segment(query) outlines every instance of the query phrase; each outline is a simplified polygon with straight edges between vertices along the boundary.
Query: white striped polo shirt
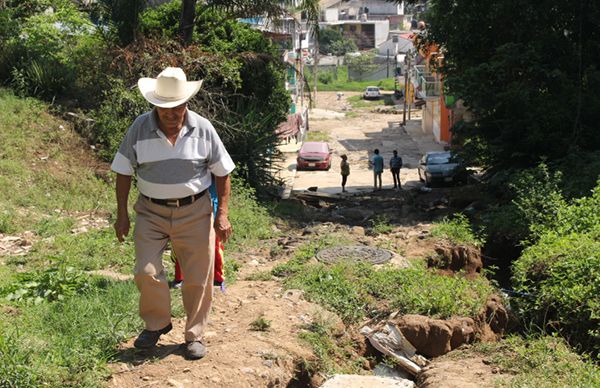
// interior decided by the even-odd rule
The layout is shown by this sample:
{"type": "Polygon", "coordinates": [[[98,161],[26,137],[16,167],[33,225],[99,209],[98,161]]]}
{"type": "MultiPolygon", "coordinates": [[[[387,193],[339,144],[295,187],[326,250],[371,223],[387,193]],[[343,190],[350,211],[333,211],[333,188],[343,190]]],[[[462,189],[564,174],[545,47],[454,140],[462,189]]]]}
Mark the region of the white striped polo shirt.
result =
{"type": "Polygon", "coordinates": [[[129,128],[111,165],[111,170],[123,175],[131,176],[137,173],[137,185],[140,192],[149,197],[159,199],[183,198],[203,191],[211,185],[211,173],[220,177],[228,175],[236,167],[212,124],[205,118],[187,109],[183,126],[174,145],[169,142],[164,134],[159,128],[155,110],[139,116],[129,128]]]}

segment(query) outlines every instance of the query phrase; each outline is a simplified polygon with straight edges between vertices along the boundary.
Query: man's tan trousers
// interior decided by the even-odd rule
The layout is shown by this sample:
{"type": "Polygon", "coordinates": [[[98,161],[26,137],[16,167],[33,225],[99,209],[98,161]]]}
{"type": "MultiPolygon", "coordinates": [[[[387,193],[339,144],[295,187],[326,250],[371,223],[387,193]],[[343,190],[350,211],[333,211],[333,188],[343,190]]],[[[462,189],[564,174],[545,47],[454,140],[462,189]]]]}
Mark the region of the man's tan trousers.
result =
{"type": "Polygon", "coordinates": [[[214,241],[212,206],[208,192],[193,203],[179,208],[159,205],[140,195],[134,207],[137,214],[134,236],[136,258],[135,273],[135,281],[140,292],[139,312],[147,330],[155,331],[163,328],[171,322],[170,292],[162,258],[169,239],[180,264],[185,278],[182,289],[183,303],[187,316],[185,332],[185,341],[201,340],[211,307],[213,291],[214,241]]]}

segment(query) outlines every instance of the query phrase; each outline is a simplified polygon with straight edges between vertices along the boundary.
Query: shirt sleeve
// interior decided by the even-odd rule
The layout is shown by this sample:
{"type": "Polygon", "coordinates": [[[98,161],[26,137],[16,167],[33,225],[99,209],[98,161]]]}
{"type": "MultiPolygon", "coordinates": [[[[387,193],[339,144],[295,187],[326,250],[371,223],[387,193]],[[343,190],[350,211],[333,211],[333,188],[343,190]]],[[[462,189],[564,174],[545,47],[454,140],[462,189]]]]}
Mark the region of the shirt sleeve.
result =
{"type": "Polygon", "coordinates": [[[132,127],[130,127],[121,144],[115,156],[111,165],[111,169],[118,174],[130,176],[134,175],[135,171],[134,165],[137,165],[137,155],[135,150],[134,131],[132,127]]]}
{"type": "Polygon", "coordinates": [[[210,158],[208,166],[210,172],[216,176],[222,177],[231,173],[234,169],[235,165],[229,154],[216,131],[212,125],[210,125],[211,141],[210,150],[210,158]]]}

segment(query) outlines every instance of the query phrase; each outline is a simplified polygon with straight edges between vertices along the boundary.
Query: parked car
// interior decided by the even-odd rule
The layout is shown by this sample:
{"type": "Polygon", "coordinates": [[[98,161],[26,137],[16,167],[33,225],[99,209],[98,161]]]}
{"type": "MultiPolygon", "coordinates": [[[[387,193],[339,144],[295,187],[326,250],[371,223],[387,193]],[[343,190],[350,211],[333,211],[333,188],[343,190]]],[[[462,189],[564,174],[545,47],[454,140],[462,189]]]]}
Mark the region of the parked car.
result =
{"type": "Polygon", "coordinates": [[[297,170],[309,170],[313,169],[318,170],[328,170],[331,166],[331,150],[326,142],[305,142],[299,151],[297,159],[297,170]]]}
{"type": "Polygon", "coordinates": [[[365,99],[378,99],[381,97],[381,93],[379,87],[373,86],[368,86],[365,90],[363,97],[365,99]]]}
{"type": "Polygon", "coordinates": [[[420,180],[425,182],[426,186],[430,186],[434,184],[451,183],[459,183],[466,184],[468,175],[466,168],[460,160],[448,150],[443,152],[428,152],[420,160],[418,168],[418,172],[420,180]]]}

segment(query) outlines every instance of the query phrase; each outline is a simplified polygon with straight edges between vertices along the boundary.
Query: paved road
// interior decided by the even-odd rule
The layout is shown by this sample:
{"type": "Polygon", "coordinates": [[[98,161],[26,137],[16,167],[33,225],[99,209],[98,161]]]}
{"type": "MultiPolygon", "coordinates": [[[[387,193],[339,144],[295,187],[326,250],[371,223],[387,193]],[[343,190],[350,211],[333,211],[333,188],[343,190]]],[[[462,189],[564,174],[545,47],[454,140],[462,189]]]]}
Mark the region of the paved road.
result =
{"type": "MultiPolygon", "coordinates": [[[[332,160],[332,168],[328,171],[297,171],[294,176],[296,152],[288,153],[283,167],[289,179],[293,176],[293,190],[302,190],[316,186],[319,191],[332,194],[341,192],[341,178],[339,171],[340,155],[347,154],[351,169],[346,189],[350,192],[367,191],[373,190],[373,173],[368,167],[368,161],[374,149],[378,147],[387,167],[393,151],[397,149],[405,164],[401,171],[401,182],[407,187],[413,187],[420,184],[416,169],[418,161],[424,152],[443,149],[442,145],[435,143],[432,136],[421,133],[420,111],[403,128],[400,124],[403,115],[372,113],[367,110],[357,111],[358,116],[340,119],[320,118],[329,116],[322,109],[318,109],[311,115],[310,130],[327,133],[330,138],[329,145],[333,149],[332,160]]],[[[337,101],[333,92],[319,93],[317,102],[320,107],[327,107],[328,111],[343,112],[348,105],[345,99],[353,93],[347,93],[341,101],[337,101]]],[[[383,189],[393,189],[393,178],[387,168],[383,175],[383,189]]]]}

